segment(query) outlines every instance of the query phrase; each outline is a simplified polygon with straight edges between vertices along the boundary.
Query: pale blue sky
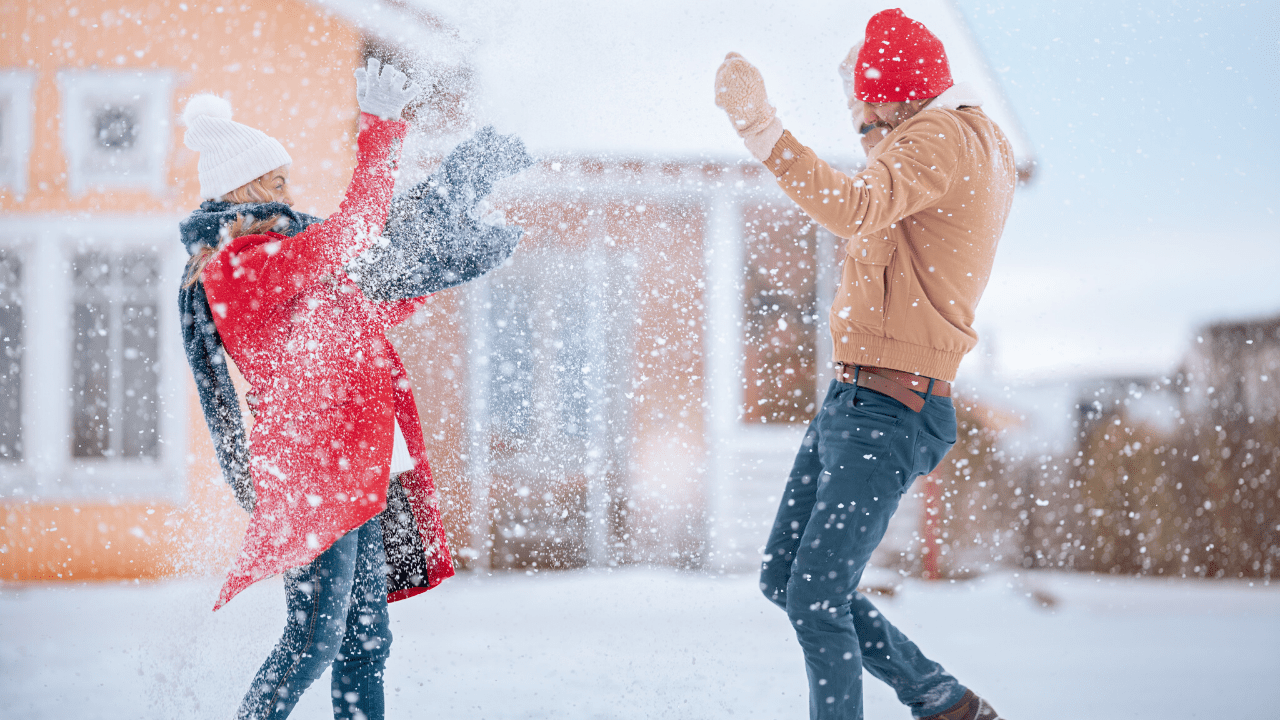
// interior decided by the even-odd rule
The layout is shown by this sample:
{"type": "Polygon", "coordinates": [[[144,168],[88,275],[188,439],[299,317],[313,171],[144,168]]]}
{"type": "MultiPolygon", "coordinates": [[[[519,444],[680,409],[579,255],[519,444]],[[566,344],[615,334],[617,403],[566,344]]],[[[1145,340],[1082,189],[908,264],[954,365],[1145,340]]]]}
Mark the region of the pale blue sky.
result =
{"type": "Polygon", "coordinates": [[[1173,368],[1198,324],[1222,318],[1252,317],[1280,313],[1280,234],[1276,227],[1280,187],[1280,33],[1275,2],[1003,2],[958,0],[1039,153],[1041,164],[1035,183],[1020,193],[980,318],[994,344],[997,363],[1012,374],[1036,377],[1124,372],[1162,372],[1173,368]]]}
{"type": "Polygon", "coordinates": [[[959,4],[1036,145],[1042,149],[1043,168],[1035,199],[1038,211],[1072,226],[1085,226],[1096,210],[1129,218],[1151,215],[1155,223],[1196,224],[1224,213],[1255,221],[1275,209],[1280,150],[1280,97],[1280,31],[1277,27],[1277,3],[1256,1],[1243,3],[1105,2],[1040,3],[958,0],[959,4]]]}

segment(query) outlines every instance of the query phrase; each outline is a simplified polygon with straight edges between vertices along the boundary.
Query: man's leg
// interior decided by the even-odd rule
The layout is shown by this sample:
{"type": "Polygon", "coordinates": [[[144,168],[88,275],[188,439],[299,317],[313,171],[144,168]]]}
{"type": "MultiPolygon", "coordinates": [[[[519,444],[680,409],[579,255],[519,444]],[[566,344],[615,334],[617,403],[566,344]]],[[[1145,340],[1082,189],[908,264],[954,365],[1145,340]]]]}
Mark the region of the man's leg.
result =
{"type": "MultiPolygon", "coordinates": [[[[822,470],[817,448],[816,418],[809,425],[790,472],[770,534],[765,544],[760,579],[760,588],[767,598],[784,610],[786,609],[786,588],[790,578],[796,550],[811,514],[816,495],[817,482],[822,470]]],[[[834,392],[838,383],[833,380],[828,390],[828,397],[834,392]]]]}
{"type": "Polygon", "coordinates": [[[856,586],[903,493],[917,475],[932,468],[942,455],[931,451],[919,453],[920,431],[944,417],[934,409],[926,421],[893,399],[841,382],[829,396],[815,421],[818,455],[821,466],[810,516],[801,535],[786,593],[787,610],[805,654],[810,683],[811,718],[862,718],[861,670],[864,650],[888,651],[888,661],[873,657],[874,673],[887,679],[901,672],[909,677],[899,695],[916,710],[933,707],[913,695],[921,684],[949,688],[941,694],[961,696],[963,689],[926,659],[926,667],[916,668],[911,660],[894,654],[914,650],[903,635],[858,603],[865,615],[854,617],[856,586]],[[869,637],[860,639],[857,626],[863,625],[869,637]]]}
{"type": "Polygon", "coordinates": [[[893,688],[900,701],[909,707],[915,717],[923,717],[940,712],[960,701],[966,689],[940,665],[926,657],[913,642],[887,620],[863,594],[856,593],[850,608],[855,633],[860,645],[863,667],[874,676],[893,688]]]}
{"type": "Polygon", "coordinates": [[[873,395],[850,384],[837,382],[814,421],[821,472],[817,478],[814,501],[800,538],[786,594],[787,611],[805,655],[810,691],[810,714],[813,719],[862,720],[861,652],[849,607],[863,569],[883,534],[902,489],[892,472],[893,444],[897,438],[900,412],[911,412],[888,398],[872,409],[859,395],[873,395]]]}
{"type": "MultiPolygon", "coordinates": [[[[864,668],[894,689],[901,702],[911,708],[914,717],[923,717],[943,711],[961,700],[966,689],[937,663],[928,658],[863,595],[856,593],[850,605],[854,626],[862,651],[864,668]]],[[[955,413],[949,398],[930,397],[923,412],[904,416],[905,425],[913,426],[915,438],[907,487],[919,476],[933,471],[955,443],[956,435],[955,413]]]]}

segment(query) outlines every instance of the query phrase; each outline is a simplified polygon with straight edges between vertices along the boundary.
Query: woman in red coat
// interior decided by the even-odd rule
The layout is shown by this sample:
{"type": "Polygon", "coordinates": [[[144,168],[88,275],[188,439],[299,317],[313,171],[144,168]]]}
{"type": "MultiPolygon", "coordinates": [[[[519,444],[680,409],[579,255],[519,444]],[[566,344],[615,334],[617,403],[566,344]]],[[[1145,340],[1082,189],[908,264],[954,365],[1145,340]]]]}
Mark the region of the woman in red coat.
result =
{"type": "Polygon", "coordinates": [[[284,636],[258,672],[238,711],[241,718],[286,717],[303,691],[332,664],[334,718],[383,718],[382,672],[391,642],[386,603],[419,593],[453,574],[412,394],[403,365],[383,332],[408,318],[424,300],[370,301],[343,269],[381,235],[392,194],[397,157],[406,129],[399,113],[419,91],[396,69],[373,60],[355,73],[361,114],[356,169],[338,213],[323,221],[292,211],[288,188],[289,156],[279,141],[230,119],[230,105],[211,96],[197,96],[184,113],[187,145],[199,151],[202,195],[212,199],[183,224],[183,238],[193,256],[182,296],[184,339],[220,461],[242,505],[253,512],[241,550],[214,609],[255,581],[284,572],[289,612],[284,636]],[[224,348],[251,386],[250,404],[255,417],[248,449],[239,428],[238,407],[221,354],[224,348]]]}

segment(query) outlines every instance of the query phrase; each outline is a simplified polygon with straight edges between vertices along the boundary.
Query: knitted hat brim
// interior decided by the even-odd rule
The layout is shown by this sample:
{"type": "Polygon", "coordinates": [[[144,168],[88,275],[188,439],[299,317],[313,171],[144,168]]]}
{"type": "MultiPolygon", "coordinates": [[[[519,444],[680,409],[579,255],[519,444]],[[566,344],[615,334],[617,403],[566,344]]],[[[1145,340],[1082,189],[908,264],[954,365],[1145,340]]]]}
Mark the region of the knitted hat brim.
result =
{"type": "Polygon", "coordinates": [[[207,168],[201,163],[200,169],[201,195],[203,199],[216,199],[278,168],[292,164],[292,159],[281,143],[273,138],[264,135],[264,140],[256,145],[246,148],[239,154],[213,167],[207,168]]]}

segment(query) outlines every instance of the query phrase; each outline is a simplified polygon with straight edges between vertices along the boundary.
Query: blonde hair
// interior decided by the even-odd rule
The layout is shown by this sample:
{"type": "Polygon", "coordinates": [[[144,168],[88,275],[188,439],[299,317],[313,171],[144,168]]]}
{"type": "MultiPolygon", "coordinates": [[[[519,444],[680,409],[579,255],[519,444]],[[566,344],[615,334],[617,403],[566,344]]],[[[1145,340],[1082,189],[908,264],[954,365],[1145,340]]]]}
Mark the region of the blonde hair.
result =
{"type": "MultiPolygon", "coordinates": [[[[182,287],[187,288],[198,282],[204,269],[212,258],[229,240],[246,235],[261,234],[276,227],[284,217],[276,215],[258,220],[251,215],[237,214],[234,220],[222,226],[219,230],[219,242],[216,248],[204,245],[190,258],[186,266],[182,287]]],[[[275,173],[275,169],[223,195],[220,200],[238,204],[275,202],[275,197],[267,187],[267,179],[275,173]]]]}

